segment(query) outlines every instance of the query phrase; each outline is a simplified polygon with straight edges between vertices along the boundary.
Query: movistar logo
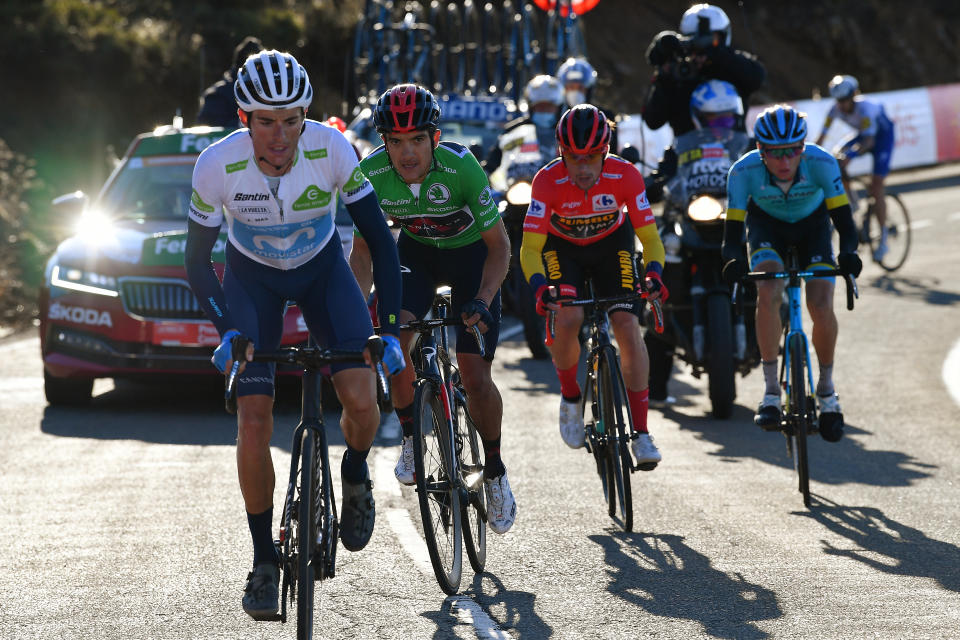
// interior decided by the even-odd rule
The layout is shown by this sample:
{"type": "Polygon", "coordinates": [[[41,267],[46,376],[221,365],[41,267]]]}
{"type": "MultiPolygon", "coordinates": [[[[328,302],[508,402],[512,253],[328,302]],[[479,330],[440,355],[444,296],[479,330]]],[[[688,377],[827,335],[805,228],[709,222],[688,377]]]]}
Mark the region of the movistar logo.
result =
{"type": "Polygon", "coordinates": [[[322,208],[328,206],[331,201],[331,193],[322,190],[315,185],[310,185],[305,190],[292,205],[293,210],[298,211],[306,209],[322,208]]]}

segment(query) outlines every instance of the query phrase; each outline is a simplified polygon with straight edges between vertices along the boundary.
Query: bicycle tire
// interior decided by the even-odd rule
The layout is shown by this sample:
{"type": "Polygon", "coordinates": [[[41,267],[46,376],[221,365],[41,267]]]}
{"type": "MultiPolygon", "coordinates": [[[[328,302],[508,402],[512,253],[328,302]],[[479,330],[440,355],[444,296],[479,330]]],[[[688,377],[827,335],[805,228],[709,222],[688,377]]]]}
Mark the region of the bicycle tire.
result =
{"type": "MultiPolygon", "coordinates": [[[[911,225],[908,212],[906,208],[898,194],[886,193],[885,198],[886,208],[887,252],[877,263],[888,272],[893,272],[899,269],[905,262],[909,253],[912,239],[911,225]]],[[[865,224],[870,245],[871,255],[875,255],[881,239],[880,230],[875,222],[874,209],[872,205],[868,210],[865,224]]]]}
{"type": "Polygon", "coordinates": [[[297,640],[308,640],[312,638],[315,581],[315,570],[314,559],[317,539],[315,513],[316,497],[319,487],[317,480],[317,453],[314,432],[306,427],[301,435],[300,466],[300,491],[297,512],[297,567],[296,588],[297,610],[297,640]]]}
{"type": "Polygon", "coordinates": [[[459,468],[463,484],[467,489],[467,502],[461,501],[462,518],[461,523],[464,544],[470,564],[475,573],[483,573],[486,559],[486,521],[482,514],[486,513],[485,493],[483,481],[484,466],[477,428],[466,405],[466,398],[461,389],[455,389],[455,405],[457,412],[457,452],[460,464],[459,468]],[[476,490],[470,490],[470,482],[479,482],[476,490]]]}
{"type": "Polygon", "coordinates": [[[808,431],[812,421],[811,409],[805,388],[805,380],[807,352],[804,337],[800,334],[794,334],[789,341],[790,373],[789,395],[790,399],[791,435],[796,445],[794,449],[796,470],[798,475],[798,490],[802,495],[805,506],[810,507],[809,475],[807,437],[808,431]]]}
{"type": "Polygon", "coordinates": [[[586,437],[589,444],[589,449],[593,454],[604,497],[604,502],[608,504],[608,487],[609,479],[606,450],[606,444],[604,435],[598,398],[597,379],[596,369],[594,364],[596,356],[592,354],[588,359],[587,366],[587,379],[583,389],[582,403],[581,407],[584,418],[586,437]],[[588,420],[587,407],[591,408],[588,420]]]}
{"type": "Polygon", "coordinates": [[[413,405],[415,425],[414,450],[416,483],[424,536],[437,582],[446,595],[454,595],[458,592],[462,571],[462,540],[459,492],[455,488],[449,474],[452,464],[448,428],[442,403],[432,382],[424,379],[416,388],[413,405]]]}
{"type": "Polygon", "coordinates": [[[616,517],[619,512],[620,523],[625,532],[632,531],[633,521],[632,489],[631,484],[632,461],[628,449],[632,427],[626,388],[616,356],[611,349],[606,349],[601,355],[601,380],[609,390],[609,402],[611,423],[607,422],[607,453],[609,460],[609,467],[615,491],[611,492],[611,503],[608,505],[611,517],[616,517]]]}

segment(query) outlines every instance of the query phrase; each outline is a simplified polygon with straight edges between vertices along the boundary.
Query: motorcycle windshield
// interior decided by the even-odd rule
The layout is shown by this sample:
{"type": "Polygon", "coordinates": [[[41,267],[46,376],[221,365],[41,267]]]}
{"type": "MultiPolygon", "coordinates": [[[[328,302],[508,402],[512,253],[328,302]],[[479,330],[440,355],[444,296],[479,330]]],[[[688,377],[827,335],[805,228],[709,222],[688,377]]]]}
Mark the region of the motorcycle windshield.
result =
{"type": "Polygon", "coordinates": [[[749,137],[743,132],[721,129],[703,129],[691,131],[675,139],[674,147],[678,158],[677,174],[667,183],[669,201],[675,207],[684,208],[692,198],[702,195],[710,195],[722,200],[726,195],[726,181],[728,172],[733,163],[748,149],[749,137]]]}

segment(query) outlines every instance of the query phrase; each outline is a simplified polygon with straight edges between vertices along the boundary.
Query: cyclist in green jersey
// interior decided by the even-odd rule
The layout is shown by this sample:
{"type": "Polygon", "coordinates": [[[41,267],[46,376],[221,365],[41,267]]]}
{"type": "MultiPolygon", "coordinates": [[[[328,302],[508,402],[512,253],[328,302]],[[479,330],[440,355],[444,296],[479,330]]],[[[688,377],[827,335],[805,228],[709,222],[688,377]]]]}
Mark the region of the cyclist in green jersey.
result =
{"type": "MultiPolygon", "coordinates": [[[[402,84],[389,89],[379,98],[372,117],[384,143],[359,164],[374,187],[383,211],[402,227],[398,242],[402,276],[401,324],[423,317],[429,311],[437,286],[450,285],[453,308],[460,310],[464,324],[457,328],[457,362],[467,395],[468,407],[484,443],[488,521],[494,533],[506,533],[515,521],[516,507],[500,452],[503,401],[490,373],[500,327],[500,286],[508,270],[510,254],[509,242],[485,173],[471,152],[461,144],[440,140],[440,107],[430,91],[414,84],[402,84]],[[475,339],[467,334],[466,327],[476,325],[484,333],[485,353],[481,356],[475,339]]],[[[400,339],[409,366],[394,378],[393,399],[403,432],[402,452],[394,473],[402,484],[414,484],[412,409],[415,373],[409,355],[413,332],[401,332],[400,339]]],[[[371,284],[370,254],[364,239],[357,237],[350,261],[362,290],[368,292],[371,284]]]]}

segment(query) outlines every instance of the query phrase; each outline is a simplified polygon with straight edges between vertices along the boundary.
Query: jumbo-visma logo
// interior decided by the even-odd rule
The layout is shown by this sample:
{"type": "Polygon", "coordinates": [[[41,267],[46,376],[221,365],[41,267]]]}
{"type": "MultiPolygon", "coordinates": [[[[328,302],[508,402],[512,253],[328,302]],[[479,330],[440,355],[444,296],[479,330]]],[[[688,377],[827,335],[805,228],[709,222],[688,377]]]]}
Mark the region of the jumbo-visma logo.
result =
{"type": "Polygon", "coordinates": [[[432,184],[427,191],[427,199],[431,202],[439,205],[448,202],[450,198],[450,191],[446,185],[440,183],[432,184]]]}
{"type": "Polygon", "coordinates": [[[292,205],[293,210],[298,211],[309,209],[322,208],[328,206],[331,201],[331,194],[314,185],[310,185],[305,190],[292,205]]]}

